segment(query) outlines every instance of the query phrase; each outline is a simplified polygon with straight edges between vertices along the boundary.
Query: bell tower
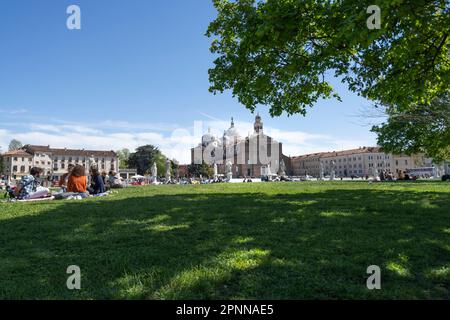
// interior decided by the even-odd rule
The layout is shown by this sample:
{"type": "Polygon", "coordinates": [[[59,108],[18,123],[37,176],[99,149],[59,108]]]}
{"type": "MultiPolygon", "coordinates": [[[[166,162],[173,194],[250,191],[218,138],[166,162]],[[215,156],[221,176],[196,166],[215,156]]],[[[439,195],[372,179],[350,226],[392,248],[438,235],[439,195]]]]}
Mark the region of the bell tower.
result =
{"type": "Polygon", "coordinates": [[[262,123],[261,118],[259,114],[259,112],[255,118],[254,127],[254,129],[255,133],[260,134],[258,133],[262,133],[263,129],[263,121],[262,123]]]}

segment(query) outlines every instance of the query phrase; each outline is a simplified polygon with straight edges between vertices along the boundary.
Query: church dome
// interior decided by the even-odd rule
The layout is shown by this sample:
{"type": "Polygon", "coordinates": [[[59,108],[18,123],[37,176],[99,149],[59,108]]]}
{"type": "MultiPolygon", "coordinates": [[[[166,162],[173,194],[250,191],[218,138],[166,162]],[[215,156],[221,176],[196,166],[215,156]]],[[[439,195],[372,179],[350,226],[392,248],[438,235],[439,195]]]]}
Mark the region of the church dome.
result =
{"type": "Polygon", "coordinates": [[[235,129],[233,118],[231,120],[231,125],[229,129],[224,132],[224,140],[228,143],[235,141],[237,141],[240,137],[240,136],[236,128],[235,129]]]}
{"type": "Polygon", "coordinates": [[[206,146],[215,141],[216,139],[211,133],[209,128],[207,133],[202,136],[202,143],[205,147],[206,146]]]}
{"type": "Polygon", "coordinates": [[[234,127],[232,127],[227,130],[226,129],[225,135],[229,137],[238,137],[239,135],[239,133],[238,133],[236,128],[234,127]]]}

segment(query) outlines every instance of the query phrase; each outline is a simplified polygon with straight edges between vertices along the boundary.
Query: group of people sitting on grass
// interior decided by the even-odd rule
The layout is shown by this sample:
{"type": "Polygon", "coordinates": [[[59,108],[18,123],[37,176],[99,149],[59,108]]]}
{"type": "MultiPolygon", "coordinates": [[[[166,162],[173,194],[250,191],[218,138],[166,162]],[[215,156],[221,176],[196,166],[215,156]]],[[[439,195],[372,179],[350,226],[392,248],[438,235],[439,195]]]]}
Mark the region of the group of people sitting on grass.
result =
{"type": "Polygon", "coordinates": [[[59,184],[62,189],[61,193],[57,194],[57,198],[62,198],[62,199],[70,197],[78,196],[82,198],[86,198],[90,195],[95,195],[102,194],[106,192],[105,182],[99,172],[97,168],[91,168],[90,171],[91,178],[91,182],[90,186],[87,186],[87,177],[85,174],[85,168],[80,165],[69,165],[68,172],[61,177],[59,184]]]}
{"type": "Polygon", "coordinates": [[[40,176],[44,170],[35,166],[30,170],[30,174],[23,177],[15,189],[9,187],[7,191],[10,197],[20,200],[29,200],[45,198],[53,196],[57,199],[70,199],[75,198],[82,199],[90,196],[96,196],[105,195],[107,189],[114,188],[119,188],[122,186],[119,178],[111,171],[109,177],[105,174],[100,174],[98,169],[94,167],[90,167],[90,184],[88,187],[88,178],[85,173],[86,171],[84,166],[70,164],[68,167],[68,172],[62,176],[59,182],[61,189],[60,193],[52,194],[48,188],[41,186],[40,176]]]}

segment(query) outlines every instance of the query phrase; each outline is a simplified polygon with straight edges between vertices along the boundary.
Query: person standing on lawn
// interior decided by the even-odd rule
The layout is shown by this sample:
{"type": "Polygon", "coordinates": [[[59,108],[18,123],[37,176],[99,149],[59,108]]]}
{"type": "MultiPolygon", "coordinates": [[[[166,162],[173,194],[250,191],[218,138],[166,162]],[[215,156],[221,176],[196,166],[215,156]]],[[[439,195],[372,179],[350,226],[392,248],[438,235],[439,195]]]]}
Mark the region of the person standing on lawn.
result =
{"type": "Polygon", "coordinates": [[[48,188],[42,187],[39,178],[43,171],[43,169],[36,167],[30,169],[30,174],[23,177],[22,178],[17,188],[16,189],[15,194],[19,200],[25,200],[43,198],[49,196],[50,192],[48,188]]]}

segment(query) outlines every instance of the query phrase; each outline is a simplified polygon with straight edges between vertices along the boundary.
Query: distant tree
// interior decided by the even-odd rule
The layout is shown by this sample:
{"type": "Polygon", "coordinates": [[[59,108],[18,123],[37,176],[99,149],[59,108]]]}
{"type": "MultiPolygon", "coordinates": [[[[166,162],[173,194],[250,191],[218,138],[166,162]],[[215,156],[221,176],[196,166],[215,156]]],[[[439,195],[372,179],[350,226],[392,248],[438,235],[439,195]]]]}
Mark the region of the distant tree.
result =
{"type": "MultiPolygon", "coordinates": [[[[155,160],[157,161],[155,161],[157,165],[158,175],[161,177],[165,176],[166,170],[166,161],[167,157],[161,153],[159,154],[155,160]]],[[[151,173],[151,171],[149,168],[148,173],[151,173]]],[[[153,166],[153,161],[152,164],[153,166]]],[[[171,171],[172,173],[172,170],[171,171]]]]}
{"type": "Polygon", "coordinates": [[[121,169],[125,169],[128,168],[128,160],[130,156],[130,152],[129,149],[125,148],[117,151],[116,151],[119,161],[119,166],[121,169]]]}
{"type": "Polygon", "coordinates": [[[406,153],[404,154],[424,153],[438,162],[447,160],[450,160],[450,95],[445,95],[436,99],[429,105],[416,105],[410,109],[404,110],[397,107],[387,107],[383,112],[388,116],[388,120],[380,125],[372,127],[372,131],[378,133],[378,143],[386,151],[396,154],[406,153]]]}
{"type": "Polygon", "coordinates": [[[171,159],[171,169],[173,176],[175,176],[177,179],[179,176],[179,164],[177,160],[173,159],[172,161],[171,159]]]}
{"type": "Polygon", "coordinates": [[[201,163],[203,164],[192,164],[188,166],[188,172],[190,176],[199,177],[201,174],[201,176],[206,178],[211,177],[213,176],[214,172],[213,168],[204,162],[201,163]]]}
{"type": "Polygon", "coordinates": [[[15,139],[13,139],[9,144],[9,151],[17,150],[21,148],[23,147],[21,146],[23,146],[21,142],[15,139]]]}
{"type": "Polygon", "coordinates": [[[152,145],[147,145],[138,147],[134,153],[130,153],[127,163],[129,168],[136,168],[138,174],[143,175],[151,172],[151,168],[154,162],[156,163],[159,175],[165,172],[165,164],[166,158],[161,152],[158,148],[152,145]]]}
{"type": "Polygon", "coordinates": [[[200,176],[201,172],[201,165],[199,164],[190,164],[192,165],[188,165],[188,172],[189,176],[197,177],[200,176]]]}

